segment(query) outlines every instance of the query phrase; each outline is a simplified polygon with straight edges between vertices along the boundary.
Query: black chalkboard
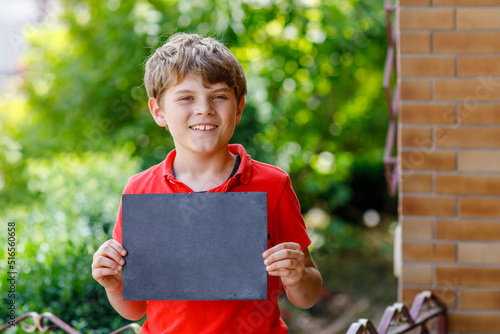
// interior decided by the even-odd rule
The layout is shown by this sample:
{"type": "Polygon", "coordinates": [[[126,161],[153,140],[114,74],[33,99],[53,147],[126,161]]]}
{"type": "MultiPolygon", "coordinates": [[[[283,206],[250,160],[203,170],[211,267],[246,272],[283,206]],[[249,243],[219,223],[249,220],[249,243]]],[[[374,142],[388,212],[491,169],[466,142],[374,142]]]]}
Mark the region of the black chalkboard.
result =
{"type": "Polygon", "coordinates": [[[142,194],[123,194],[122,199],[122,244],[128,252],[123,272],[123,300],[238,300],[267,299],[267,275],[261,254],[267,249],[267,194],[260,192],[241,193],[229,192],[225,193],[142,194]]]}

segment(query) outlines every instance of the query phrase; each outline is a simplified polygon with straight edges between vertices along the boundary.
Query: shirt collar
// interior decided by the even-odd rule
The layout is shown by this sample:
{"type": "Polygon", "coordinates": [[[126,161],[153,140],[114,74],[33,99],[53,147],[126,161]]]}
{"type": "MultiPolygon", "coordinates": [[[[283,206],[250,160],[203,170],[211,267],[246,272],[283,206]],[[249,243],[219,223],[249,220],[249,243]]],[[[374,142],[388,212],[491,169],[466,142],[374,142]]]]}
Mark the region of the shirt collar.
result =
{"type": "Polygon", "coordinates": [[[247,154],[243,146],[239,144],[230,144],[228,147],[229,152],[240,155],[241,161],[240,166],[238,170],[233,178],[240,175],[240,182],[244,184],[248,184],[251,176],[252,166],[252,161],[251,156],[247,154]]]}
{"type": "MultiPolygon", "coordinates": [[[[252,165],[252,161],[251,156],[247,154],[243,146],[239,144],[229,144],[228,147],[229,152],[240,155],[241,161],[240,165],[236,173],[232,179],[239,177],[241,183],[246,184],[250,181],[252,165]]],[[[169,153],[164,161],[153,172],[158,176],[165,179],[170,180],[175,179],[172,175],[173,164],[176,154],[176,150],[174,149],[169,153]]]]}

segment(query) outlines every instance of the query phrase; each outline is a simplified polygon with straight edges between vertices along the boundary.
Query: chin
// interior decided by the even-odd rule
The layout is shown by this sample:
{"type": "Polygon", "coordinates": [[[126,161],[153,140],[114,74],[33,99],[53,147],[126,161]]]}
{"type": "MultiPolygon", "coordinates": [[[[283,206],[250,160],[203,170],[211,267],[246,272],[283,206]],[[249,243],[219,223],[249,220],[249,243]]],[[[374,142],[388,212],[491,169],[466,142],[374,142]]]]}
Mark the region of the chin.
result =
{"type": "Polygon", "coordinates": [[[194,151],[199,153],[202,154],[206,154],[215,153],[225,148],[227,149],[228,144],[223,144],[225,145],[200,145],[195,148],[194,151]]]}

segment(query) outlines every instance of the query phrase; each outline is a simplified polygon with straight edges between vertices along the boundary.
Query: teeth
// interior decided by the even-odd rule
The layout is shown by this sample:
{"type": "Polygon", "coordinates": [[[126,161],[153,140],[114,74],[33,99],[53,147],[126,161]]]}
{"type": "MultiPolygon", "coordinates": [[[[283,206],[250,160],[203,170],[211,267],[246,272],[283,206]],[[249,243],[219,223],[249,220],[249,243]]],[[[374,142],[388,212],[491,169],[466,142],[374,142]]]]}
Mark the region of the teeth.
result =
{"type": "Polygon", "coordinates": [[[203,130],[201,131],[212,130],[214,129],[218,126],[213,125],[196,125],[192,126],[192,129],[197,130],[203,130]]]}

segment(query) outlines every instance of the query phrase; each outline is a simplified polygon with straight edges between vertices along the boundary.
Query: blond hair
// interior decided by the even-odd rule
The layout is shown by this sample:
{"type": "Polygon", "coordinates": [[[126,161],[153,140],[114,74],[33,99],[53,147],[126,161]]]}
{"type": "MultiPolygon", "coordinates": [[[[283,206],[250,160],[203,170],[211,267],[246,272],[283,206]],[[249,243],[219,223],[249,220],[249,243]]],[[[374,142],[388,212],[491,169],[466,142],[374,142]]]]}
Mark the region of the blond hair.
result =
{"type": "Polygon", "coordinates": [[[238,102],[247,94],[246,81],[242,66],[228,48],[218,41],[210,37],[205,37],[195,34],[178,33],[171,36],[163,46],[159,47],[148,60],[145,67],[145,86],[149,97],[157,99],[159,103],[164,92],[171,87],[180,83],[189,73],[195,73],[201,76],[203,85],[207,88],[212,85],[223,82],[233,89],[238,102]]]}

